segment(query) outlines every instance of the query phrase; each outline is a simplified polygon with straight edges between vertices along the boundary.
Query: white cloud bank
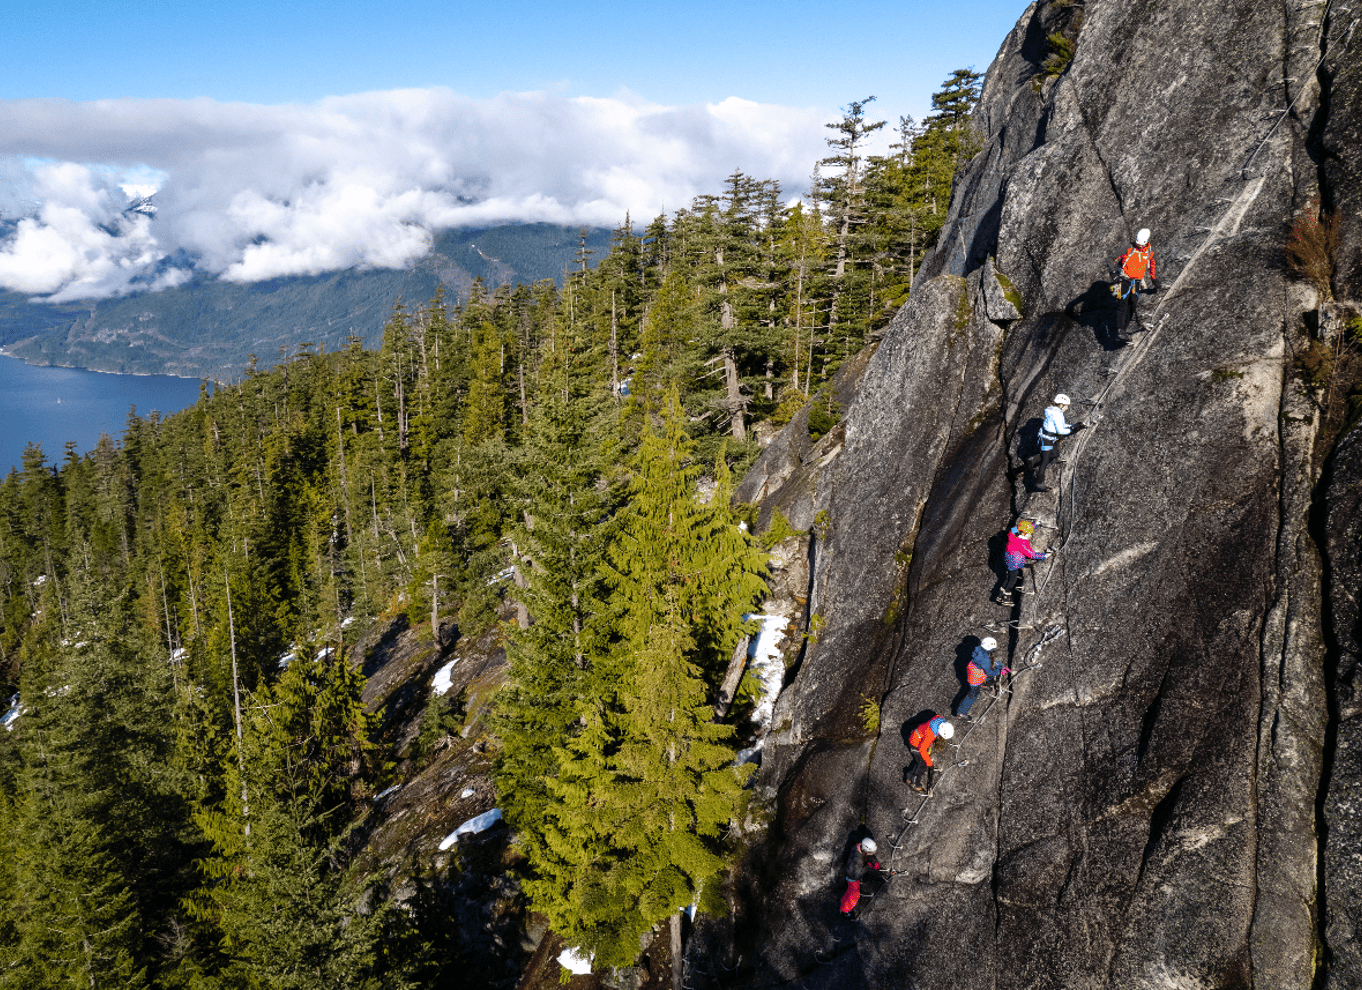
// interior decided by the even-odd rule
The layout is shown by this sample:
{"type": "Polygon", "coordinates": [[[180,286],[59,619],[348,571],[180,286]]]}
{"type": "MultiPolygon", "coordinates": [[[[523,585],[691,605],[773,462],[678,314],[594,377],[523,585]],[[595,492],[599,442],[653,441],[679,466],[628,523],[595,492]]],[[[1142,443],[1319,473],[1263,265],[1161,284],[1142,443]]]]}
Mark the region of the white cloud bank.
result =
{"type": "Polygon", "coordinates": [[[437,229],[512,220],[617,226],[627,213],[644,223],[663,211],[689,205],[695,194],[721,192],[723,178],[737,169],[757,178],[776,178],[790,195],[803,191],[814,162],[824,154],[826,112],[726,99],[723,103],[682,107],[659,106],[627,94],[612,98],[571,98],[547,92],[508,94],[476,101],[442,89],[389,91],[331,98],[311,106],[263,106],[198,100],[0,101],[0,287],[60,301],[176,284],[188,274],[157,263],[181,250],[202,268],[242,282],[361,266],[404,267],[424,255],[437,229]],[[124,212],[132,199],[155,189],[156,217],[124,212]]]}

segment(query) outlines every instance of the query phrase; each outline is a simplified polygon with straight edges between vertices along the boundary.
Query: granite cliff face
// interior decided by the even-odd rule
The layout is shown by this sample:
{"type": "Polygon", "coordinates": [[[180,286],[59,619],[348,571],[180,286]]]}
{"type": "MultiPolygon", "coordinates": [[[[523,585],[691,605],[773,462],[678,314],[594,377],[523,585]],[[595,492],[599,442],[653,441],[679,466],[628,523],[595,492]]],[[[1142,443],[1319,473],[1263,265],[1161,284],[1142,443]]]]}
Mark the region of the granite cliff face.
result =
{"type": "Polygon", "coordinates": [[[1076,28],[1080,6],[1053,1],[1030,7],[990,67],[977,119],[986,144],[957,185],[943,240],[859,378],[845,423],[812,451],[800,450],[798,421],[774,442],[737,493],[812,529],[809,611],[822,629],[786,678],[759,780],[775,810],[766,848],[755,853],[732,928],[702,927],[690,954],[691,986],[1308,988],[1362,986],[1355,853],[1361,853],[1362,703],[1352,697],[1357,659],[1359,442],[1351,437],[1328,472],[1317,403],[1293,371],[1326,302],[1285,270],[1282,247],[1291,223],[1317,196],[1343,218],[1334,293],[1342,306],[1362,295],[1362,33],[1355,14],[1331,2],[1087,0],[1072,62],[1046,80],[1047,34],[1076,28]],[[991,633],[1013,669],[1025,671],[945,760],[954,765],[921,810],[904,783],[907,733],[925,713],[950,711],[968,650],[991,633]],[[1141,226],[1153,230],[1160,288],[1141,305],[1151,328],[1122,347],[1104,276],[1141,226]],[[1001,564],[999,535],[1020,516],[1034,520],[1058,557],[1037,566],[1017,613],[989,603],[1001,564]],[[878,838],[884,863],[903,871],[848,923],[836,911],[846,844],[861,825],[878,838]],[[1011,479],[1053,394],[1073,396],[1070,419],[1090,426],[1065,442],[1046,493],[1011,479]],[[858,715],[867,698],[881,705],[878,730],[858,715]]]}

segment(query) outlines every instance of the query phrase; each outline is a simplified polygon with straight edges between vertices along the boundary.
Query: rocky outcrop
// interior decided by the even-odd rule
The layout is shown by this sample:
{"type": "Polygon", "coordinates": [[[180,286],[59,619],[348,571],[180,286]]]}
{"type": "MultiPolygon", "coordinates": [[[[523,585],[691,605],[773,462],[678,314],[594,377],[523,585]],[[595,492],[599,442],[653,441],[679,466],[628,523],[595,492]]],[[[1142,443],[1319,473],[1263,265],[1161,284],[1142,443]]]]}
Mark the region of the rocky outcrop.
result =
{"type": "MultiPolygon", "coordinates": [[[[1329,176],[1357,162],[1321,151],[1357,132],[1356,34],[1330,5],[1089,1],[1072,63],[1056,78],[1044,79],[1045,38],[1069,5],[1032,5],[990,67],[979,113],[986,145],[958,184],[942,240],[866,368],[836,456],[793,468],[763,491],[770,502],[819,496],[809,611],[823,626],[779,701],[759,783],[775,807],[764,864],[750,878],[742,978],[755,987],[1311,987],[1330,946],[1359,918],[1349,892],[1329,893],[1330,933],[1319,926],[1321,780],[1339,797],[1326,849],[1341,851],[1337,884],[1347,884],[1354,821],[1343,779],[1358,779],[1330,744],[1323,564],[1309,524],[1318,474],[1316,403],[1293,379],[1292,356],[1309,342],[1305,315],[1321,302],[1282,268],[1282,243],[1291,220],[1314,198],[1342,201],[1329,176]],[[986,633],[998,637],[1015,680],[946,758],[951,768],[921,809],[904,784],[907,733],[925,715],[950,711],[967,653],[986,633]],[[1125,346],[1117,337],[1105,272],[1140,226],[1153,229],[1160,287],[1140,308],[1150,327],[1125,346]],[[1058,557],[1039,566],[1015,615],[988,601],[1000,567],[999,535],[1020,515],[1034,520],[1058,557]],[[854,828],[869,827],[899,875],[850,923],[837,916],[840,862],[854,828]],[[1012,476],[1055,392],[1068,392],[1087,430],[1068,439],[1045,492],[1012,476]],[[878,732],[858,716],[867,698],[881,705],[878,732]]],[[[1335,292],[1359,296],[1352,269],[1342,266],[1335,292]]],[[[704,966],[694,959],[692,986],[704,985],[704,966]]]]}
{"type": "Polygon", "coordinates": [[[1362,430],[1354,429],[1339,446],[1331,462],[1322,513],[1324,528],[1322,541],[1328,563],[1329,593],[1326,616],[1331,649],[1327,668],[1331,717],[1326,784],[1321,793],[1320,812],[1324,845],[1321,874],[1321,904],[1328,990],[1362,986],[1362,692],[1362,430]]]}

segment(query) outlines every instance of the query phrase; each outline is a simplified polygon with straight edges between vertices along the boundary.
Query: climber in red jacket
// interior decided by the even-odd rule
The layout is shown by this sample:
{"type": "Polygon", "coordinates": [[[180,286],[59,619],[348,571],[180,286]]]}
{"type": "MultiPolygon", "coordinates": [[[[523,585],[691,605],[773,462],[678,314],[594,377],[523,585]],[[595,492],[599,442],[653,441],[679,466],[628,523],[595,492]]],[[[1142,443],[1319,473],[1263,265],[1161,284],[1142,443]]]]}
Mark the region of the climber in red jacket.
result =
{"type": "Polygon", "coordinates": [[[908,773],[912,788],[919,793],[930,792],[934,763],[932,754],[940,749],[939,739],[950,740],[954,734],[954,726],[943,716],[937,716],[916,727],[909,737],[909,744],[913,749],[912,760],[908,773]]]}
{"type": "Polygon", "coordinates": [[[877,845],[872,838],[867,837],[855,845],[847,857],[845,869],[847,886],[840,903],[840,909],[843,917],[850,917],[861,896],[861,880],[865,870],[881,871],[882,867],[875,857],[877,845]]]}
{"type": "Polygon", "coordinates": [[[1119,268],[1118,297],[1118,334],[1123,340],[1127,339],[1126,328],[1136,313],[1138,298],[1142,291],[1155,291],[1155,261],[1148,228],[1142,228],[1137,234],[1133,246],[1123,255],[1115,260],[1119,268]]]}

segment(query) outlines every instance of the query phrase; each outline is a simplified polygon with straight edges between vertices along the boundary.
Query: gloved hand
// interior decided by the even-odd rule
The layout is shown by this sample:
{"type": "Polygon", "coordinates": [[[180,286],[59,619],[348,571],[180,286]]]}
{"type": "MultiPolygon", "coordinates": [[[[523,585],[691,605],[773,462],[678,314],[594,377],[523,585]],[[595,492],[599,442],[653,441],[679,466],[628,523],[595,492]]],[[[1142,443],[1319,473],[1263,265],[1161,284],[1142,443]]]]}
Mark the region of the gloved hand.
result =
{"type": "Polygon", "coordinates": [[[872,860],[868,864],[871,869],[878,871],[882,870],[882,866],[878,861],[872,860]]]}
{"type": "Polygon", "coordinates": [[[1048,553],[1037,553],[1034,559],[1042,561],[1048,558],[1048,553]]]}
{"type": "Polygon", "coordinates": [[[1011,674],[1010,668],[1004,667],[1001,672],[1001,676],[1005,677],[1011,674]]]}

